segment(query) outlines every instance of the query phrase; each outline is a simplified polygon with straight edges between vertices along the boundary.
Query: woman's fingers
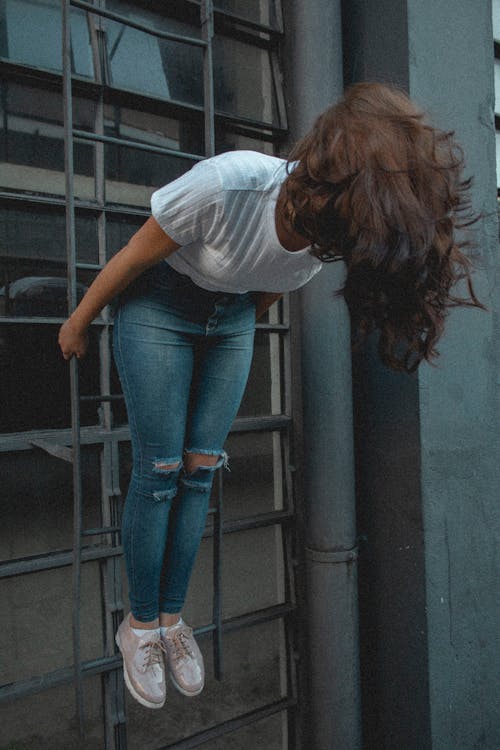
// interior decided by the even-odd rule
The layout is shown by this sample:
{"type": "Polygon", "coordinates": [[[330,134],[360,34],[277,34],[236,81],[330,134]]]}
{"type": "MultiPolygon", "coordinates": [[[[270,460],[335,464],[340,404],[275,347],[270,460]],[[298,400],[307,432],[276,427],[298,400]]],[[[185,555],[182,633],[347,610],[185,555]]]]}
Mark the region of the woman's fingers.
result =
{"type": "Polygon", "coordinates": [[[69,318],[61,327],[59,332],[58,341],[64,359],[68,360],[74,355],[79,359],[85,356],[88,346],[88,336],[86,331],[77,330],[69,318]]]}

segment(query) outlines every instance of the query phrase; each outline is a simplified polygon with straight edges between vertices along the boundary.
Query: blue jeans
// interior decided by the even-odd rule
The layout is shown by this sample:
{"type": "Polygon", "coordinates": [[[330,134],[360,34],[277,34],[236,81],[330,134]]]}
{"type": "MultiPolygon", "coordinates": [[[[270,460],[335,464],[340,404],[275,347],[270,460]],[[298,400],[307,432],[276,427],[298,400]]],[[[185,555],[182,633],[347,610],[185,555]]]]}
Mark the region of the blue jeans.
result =
{"type": "Polygon", "coordinates": [[[133,460],[132,474],[123,514],[122,533],[132,615],[140,621],[150,621],[158,617],[160,611],[173,613],[181,611],[204,528],[215,470],[228,461],[223,445],[239,407],[247,381],[252,356],[255,325],[255,305],[251,294],[228,294],[203,290],[162,261],[141,276],[118,298],[113,335],[113,350],[125,398],[130,425],[133,460]],[[184,453],[219,456],[215,466],[200,466],[188,474],[183,465],[184,453]]]}

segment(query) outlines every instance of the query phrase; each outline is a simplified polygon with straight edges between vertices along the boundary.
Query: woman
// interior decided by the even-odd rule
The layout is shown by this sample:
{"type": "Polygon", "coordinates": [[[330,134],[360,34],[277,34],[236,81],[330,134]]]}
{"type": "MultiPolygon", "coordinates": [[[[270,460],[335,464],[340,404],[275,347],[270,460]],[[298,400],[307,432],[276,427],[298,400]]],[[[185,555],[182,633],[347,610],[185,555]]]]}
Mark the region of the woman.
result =
{"type": "Polygon", "coordinates": [[[191,631],[180,615],[205,522],[214,470],[228,461],[223,446],[243,395],[251,360],[255,321],[284,292],[299,288],[320,270],[324,261],[343,259],[348,273],[342,293],[350,309],[354,331],[362,341],[371,330],[379,329],[379,352],[386,365],[409,372],[434,357],[448,307],[457,303],[483,307],[473,293],[469,261],[454,238],[461,214],[468,209],[467,197],[470,181],[462,180],[463,157],[451,134],[434,129],[401,90],[380,84],[363,83],[351,87],[340,102],[324,112],[286,160],[251,152],[232,152],[205,160],[152,195],[152,216],[98,275],[79,306],[60,330],[59,341],[65,359],[85,356],[88,326],[106,304],[119,295],[114,330],[114,353],[128,409],[134,464],[123,517],[123,541],[129,582],[131,610],[118,629],[116,640],[124,658],[124,677],[131,692],[142,705],[159,709],[165,702],[164,656],[172,681],[184,695],[197,695],[204,686],[203,659],[191,631]],[[460,299],[450,293],[454,282],[465,277],[471,299],[460,299]]]}

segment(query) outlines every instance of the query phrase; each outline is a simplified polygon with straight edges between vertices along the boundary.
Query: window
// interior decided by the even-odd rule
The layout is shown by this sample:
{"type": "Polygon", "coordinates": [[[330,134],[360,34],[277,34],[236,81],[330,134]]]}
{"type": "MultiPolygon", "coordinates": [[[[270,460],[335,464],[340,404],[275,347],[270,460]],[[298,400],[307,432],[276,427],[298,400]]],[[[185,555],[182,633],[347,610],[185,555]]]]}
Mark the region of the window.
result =
{"type": "Polygon", "coordinates": [[[495,56],[494,63],[495,106],[496,151],[497,188],[500,190],[500,0],[493,0],[492,5],[492,12],[494,43],[494,52],[495,56]]]}

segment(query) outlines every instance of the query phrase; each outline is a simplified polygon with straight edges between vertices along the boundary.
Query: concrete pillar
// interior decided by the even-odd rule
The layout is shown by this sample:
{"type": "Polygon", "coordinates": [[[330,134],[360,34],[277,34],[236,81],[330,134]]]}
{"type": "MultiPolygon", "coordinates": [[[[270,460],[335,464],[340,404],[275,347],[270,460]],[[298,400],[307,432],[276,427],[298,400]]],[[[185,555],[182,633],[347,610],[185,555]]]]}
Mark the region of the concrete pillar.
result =
{"type": "Polygon", "coordinates": [[[495,152],[493,116],[493,52],[490,3],[461,0],[383,0],[345,0],[343,11],[347,81],[378,79],[402,83],[441,128],[454,129],[467,155],[467,174],[474,175],[474,207],[485,214],[475,231],[480,257],[473,278],[476,292],[491,312],[463,308],[450,311],[437,368],[422,365],[415,377],[390,373],[377,359],[374,340],[354,361],[358,529],[364,541],[360,549],[360,615],[364,737],[366,750],[496,750],[500,745],[498,698],[500,690],[499,504],[500,468],[499,371],[499,259],[496,214],[495,152]]]}
{"type": "MultiPolygon", "coordinates": [[[[304,461],[306,572],[307,646],[305,652],[309,682],[309,710],[304,747],[320,750],[356,750],[361,747],[358,644],[357,587],[357,556],[354,493],[350,337],[348,313],[343,299],[334,299],[334,291],[341,286],[345,271],[342,264],[327,265],[299,294],[301,314],[301,357],[304,428],[304,461]]],[[[287,91],[292,141],[305,134],[319,114],[343,93],[340,1],[316,0],[307,3],[295,0],[286,5],[285,29],[288,49],[287,62],[287,91]]]]}

